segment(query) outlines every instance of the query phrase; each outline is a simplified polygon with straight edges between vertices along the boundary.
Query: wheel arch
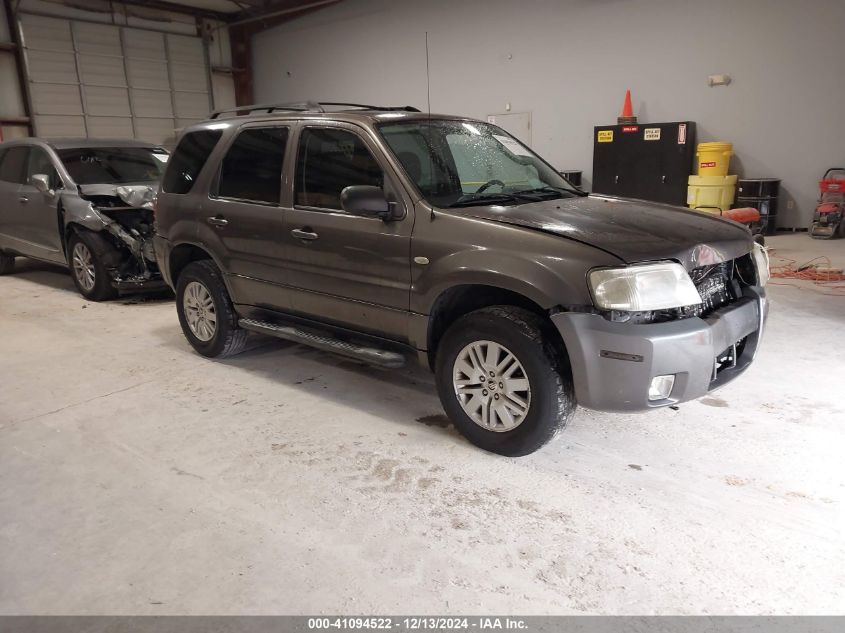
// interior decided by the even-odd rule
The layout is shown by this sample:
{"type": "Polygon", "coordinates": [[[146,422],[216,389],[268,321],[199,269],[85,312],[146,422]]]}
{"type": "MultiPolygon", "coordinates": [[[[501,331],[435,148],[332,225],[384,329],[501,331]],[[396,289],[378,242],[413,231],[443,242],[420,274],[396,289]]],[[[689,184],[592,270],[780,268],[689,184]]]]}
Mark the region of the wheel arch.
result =
{"type": "Polygon", "coordinates": [[[428,330],[426,336],[428,362],[432,369],[435,365],[437,349],[444,334],[454,322],[463,316],[479,309],[496,305],[504,305],[520,307],[539,316],[548,326],[548,333],[559,347],[565,352],[564,342],[549,318],[549,310],[538,303],[537,298],[515,290],[487,284],[472,283],[452,286],[442,291],[433,302],[428,319],[428,330]]]}
{"type": "Polygon", "coordinates": [[[200,246],[192,243],[182,243],[173,247],[168,256],[168,268],[173,285],[175,286],[181,273],[187,265],[195,261],[208,260],[212,261],[219,267],[213,256],[207,250],[200,246]]]}

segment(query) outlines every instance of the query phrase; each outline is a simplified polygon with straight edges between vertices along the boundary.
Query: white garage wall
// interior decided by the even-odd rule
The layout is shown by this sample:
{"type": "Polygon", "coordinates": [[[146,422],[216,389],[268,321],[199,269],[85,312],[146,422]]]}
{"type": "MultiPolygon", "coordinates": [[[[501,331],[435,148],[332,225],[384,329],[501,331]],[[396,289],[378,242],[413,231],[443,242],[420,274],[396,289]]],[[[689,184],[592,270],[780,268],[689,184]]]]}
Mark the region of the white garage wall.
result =
{"type": "Polygon", "coordinates": [[[479,117],[502,112],[509,101],[513,111],[532,111],[534,148],[561,169],[583,169],[588,186],[592,162],[592,126],[616,122],[626,87],[633,91],[635,112],[643,123],[691,119],[698,123],[698,141],[728,140],[736,147],[731,171],[749,177],[778,177],[783,179],[779,226],[807,227],[815,202],[818,178],[827,167],[845,163],[845,126],[842,119],[845,86],[839,69],[845,23],[845,3],[840,0],[707,0],[520,0],[426,0],[360,0],[345,2],[257,35],[253,45],[256,102],[315,99],[426,106],[424,32],[429,31],[432,110],[479,117]],[[707,87],[708,74],[729,74],[734,82],[728,87],[707,87]]]}

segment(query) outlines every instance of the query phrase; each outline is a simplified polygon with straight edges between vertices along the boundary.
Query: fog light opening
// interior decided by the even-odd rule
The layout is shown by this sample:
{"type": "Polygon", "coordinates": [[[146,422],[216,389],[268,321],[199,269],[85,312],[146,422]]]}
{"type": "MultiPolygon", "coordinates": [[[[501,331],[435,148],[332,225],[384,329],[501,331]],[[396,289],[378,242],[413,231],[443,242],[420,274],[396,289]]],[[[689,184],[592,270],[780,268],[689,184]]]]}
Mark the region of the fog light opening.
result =
{"type": "Polygon", "coordinates": [[[654,401],[663,400],[669,397],[673,388],[675,379],[675,374],[670,375],[665,375],[657,376],[652,379],[649,387],[648,396],[649,401],[654,401]]]}

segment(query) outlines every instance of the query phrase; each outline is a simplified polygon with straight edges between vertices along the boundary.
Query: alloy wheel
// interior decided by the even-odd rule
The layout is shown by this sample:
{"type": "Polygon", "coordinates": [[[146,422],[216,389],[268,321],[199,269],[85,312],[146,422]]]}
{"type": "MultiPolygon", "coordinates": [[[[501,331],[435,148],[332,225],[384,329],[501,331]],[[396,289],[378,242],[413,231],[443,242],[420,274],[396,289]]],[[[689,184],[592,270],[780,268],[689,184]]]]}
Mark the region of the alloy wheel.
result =
{"type": "Polygon", "coordinates": [[[204,285],[196,281],[192,281],[185,286],[183,298],[183,309],[185,318],[189,328],[194,336],[202,342],[206,342],[212,339],[216,330],[217,318],[213,300],[209,291],[204,285]]]}
{"type": "Polygon", "coordinates": [[[459,402],[464,411],[473,421],[484,429],[496,432],[512,431],[524,421],[529,411],[531,400],[530,382],[524,368],[516,356],[504,346],[493,341],[483,340],[467,344],[457,356],[453,368],[453,387],[459,402]]]}
{"type": "Polygon", "coordinates": [[[72,257],[74,275],[82,288],[87,292],[91,292],[95,286],[96,276],[93,257],[88,247],[83,242],[77,242],[73,248],[72,257]]]}

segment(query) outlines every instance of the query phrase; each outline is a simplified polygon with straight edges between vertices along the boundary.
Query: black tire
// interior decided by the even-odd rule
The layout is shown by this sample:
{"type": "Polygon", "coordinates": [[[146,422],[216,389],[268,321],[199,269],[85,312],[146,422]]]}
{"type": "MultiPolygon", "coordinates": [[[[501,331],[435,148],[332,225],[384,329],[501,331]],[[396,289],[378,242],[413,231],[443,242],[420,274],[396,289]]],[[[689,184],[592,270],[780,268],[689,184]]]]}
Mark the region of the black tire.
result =
{"type": "Polygon", "coordinates": [[[109,275],[102,261],[101,246],[95,239],[84,231],[71,234],[68,240],[67,245],[68,260],[71,276],[77,289],[82,296],[88,300],[98,302],[116,298],[119,293],[113,286],[109,275]],[[82,278],[84,275],[76,265],[74,255],[78,245],[90,254],[94,276],[93,285],[89,287],[82,278]]]}
{"type": "Polygon", "coordinates": [[[202,355],[211,358],[222,358],[240,353],[246,345],[248,332],[238,326],[238,318],[219,270],[211,260],[200,260],[188,264],[181,273],[177,281],[176,290],[176,300],[178,316],[184,335],[195,350],[202,355]],[[186,290],[192,282],[196,282],[206,289],[212,300],[216,322],[213,329],[213,335],[207,340],[203,340],[196,335],[188,324],[186,313],[186,290]]]}
{"type": "Polygon", "coordinates": [[[0,275],[5,275],[10,274],[14,271],[15,261],[15,256],[6,254],[0,251],[0,275]]]}
{"type": "Polygon", "coordinates": [[[446,412],[457,428],[469,441],[485,450],[502,455],[515,457],[530,454],[549,442],[570,420],[576,407],[569,362],[552,329],[552,325],[532,312],[514,306],[492,306],[475,311],[460,318],[448,329],[437,348],[435,373],[439,396],[446,412]],[[511,430],[499,432],[486,429],[472,420],[462,407],[453,384],[453,373],[456,359],[463,349],[473,341],[492,341],[507,348],[522,365],[531,389],[531,396],[528,411],[523,421],[511,430]]]}

